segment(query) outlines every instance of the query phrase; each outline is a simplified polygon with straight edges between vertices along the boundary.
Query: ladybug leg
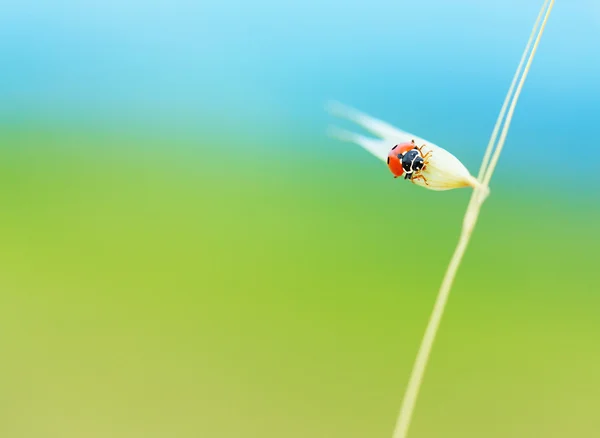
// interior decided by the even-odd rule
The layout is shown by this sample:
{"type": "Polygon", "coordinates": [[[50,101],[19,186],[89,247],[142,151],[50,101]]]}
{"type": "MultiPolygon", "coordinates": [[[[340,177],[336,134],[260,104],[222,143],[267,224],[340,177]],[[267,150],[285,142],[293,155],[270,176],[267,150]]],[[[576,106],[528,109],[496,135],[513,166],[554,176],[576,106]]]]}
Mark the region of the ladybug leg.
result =
{"type": "Polygon", "coordinates": [[[416,146],[415,147],[419,152],[423,158],[424,160],[430,156],[431,155],[431,151],[426,152],[428,153],[423,154],[423,150],[422,148],[426,146],[425,144],[421,146],[420,147],[416,146]]]}
{"type": "Polygon", "coordinates": [[[413,176],[413,172],[409,172],[411,173],[406,173],[404,177],[405,180],[410,179],[412,180],[413,176]]]}
{"type": "Polygon", "coordinates": [[[423,169],[425,169],[429,161],[429,159],[432,153],[431,150],[424,155],[423,156],[424,166],[423,164],[423,169]]]}
{"type": "Polygon", "coordinates": [[[428,185],[427,180],[424,176],[423,174],[419,173],[418,175],[414,175],[413,179],[412,177],[413,182],[418,179],[422,179],[425,184],[428,185]]]}

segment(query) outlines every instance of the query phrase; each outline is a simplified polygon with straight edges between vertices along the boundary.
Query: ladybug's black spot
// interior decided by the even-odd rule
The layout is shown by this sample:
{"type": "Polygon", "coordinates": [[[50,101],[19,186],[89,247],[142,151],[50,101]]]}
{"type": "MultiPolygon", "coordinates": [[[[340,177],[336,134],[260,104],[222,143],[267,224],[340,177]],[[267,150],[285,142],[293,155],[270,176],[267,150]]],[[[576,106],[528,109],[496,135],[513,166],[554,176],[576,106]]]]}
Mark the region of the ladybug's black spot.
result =
{"type": "Polygon", "coordinates": [[[387,159],[387,163],[389,166],[389,162],[390,158],[388,155],[387,159]]]}
{"type": "Polygon", "coordinates": [[[395,145],[392,149],[393,150],[395,150],[398,146],[399,145],[395,145]]]}

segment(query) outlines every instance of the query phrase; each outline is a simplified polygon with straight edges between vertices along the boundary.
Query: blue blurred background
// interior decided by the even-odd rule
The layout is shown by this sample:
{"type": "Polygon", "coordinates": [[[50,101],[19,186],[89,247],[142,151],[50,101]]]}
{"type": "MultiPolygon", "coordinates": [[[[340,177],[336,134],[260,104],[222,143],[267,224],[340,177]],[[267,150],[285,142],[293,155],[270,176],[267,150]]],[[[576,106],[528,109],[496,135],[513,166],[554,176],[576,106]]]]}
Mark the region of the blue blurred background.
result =
{"type": "MultiPolygon", "coordinates": [[[[8,437],[236,437],[390,437],[416,351],[460,226],[469,193],[465,190],[435,193],[393,179],[384,165],[359,148],[327,138],[326,102],[333,98],[446,147],[475,173],[542,1],[401,1],[209,2],[173,1],[8,1],[0,4],[0,155],[1,315],[0,435],[8,437]]],[[[596,414],[600,402],[599,279],[597,270],[600,224],[597,123],[600,112],[600,7],[595,0],[557,1],[528,78],[483,213],[455,286],[417,408],[410,437],[532,437],[595,436],[600,427],[596,414]]]]}

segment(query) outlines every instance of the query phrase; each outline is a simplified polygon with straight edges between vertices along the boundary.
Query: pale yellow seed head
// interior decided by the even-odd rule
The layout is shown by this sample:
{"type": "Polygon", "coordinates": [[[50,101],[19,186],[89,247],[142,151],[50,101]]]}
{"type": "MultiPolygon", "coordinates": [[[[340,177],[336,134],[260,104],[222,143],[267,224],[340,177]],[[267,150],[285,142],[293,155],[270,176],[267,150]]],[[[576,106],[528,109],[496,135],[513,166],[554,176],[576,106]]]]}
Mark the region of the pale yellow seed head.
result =
{"type": "Polygon", "coordinates": [[[448,151],[435,145],[426,144],[422,146],[422,151],[426,158],[426,164],[423,170],[419,172],[413,180],[415,184],[432,190],[443,191],[458,188],[471,187],[476,188],[478,183],[461,161],[448,151]],[[419,178],[420,174],[424,178],[419,178]]]}
{"type": "MultiPolygon", "coordinates": [[[[330,112],[339,117],[347,119],[378,136],[380,138],[370,138],[363,135],[336,128],[330,130],[331,134],[339,139],[357,144],[382,161],[387,162],[389,151],[397,144],[406,144],[414,141],[416,146],[420,147],[427,164],[424,169],[415,173],[412,182],[427,189],[439,191],[468,187],[476,188],[480,186],[478,180],[470,174],[468,170],[459,159],[446,150],[424,139],[395,127],[383,121],[374,118],[357,110],[336,102],[329,105],[330,112]]],[[[488,192],[487,188],[482,190],[483,196],[487,196],[488,192]]]]}

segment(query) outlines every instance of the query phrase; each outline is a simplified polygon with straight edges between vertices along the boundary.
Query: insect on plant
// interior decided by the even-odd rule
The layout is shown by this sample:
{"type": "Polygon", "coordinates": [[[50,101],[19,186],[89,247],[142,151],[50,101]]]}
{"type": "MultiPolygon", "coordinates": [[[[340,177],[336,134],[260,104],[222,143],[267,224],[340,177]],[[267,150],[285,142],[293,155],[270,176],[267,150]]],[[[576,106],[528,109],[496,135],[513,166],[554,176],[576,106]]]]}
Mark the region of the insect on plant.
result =
{"type": "MultiPolygon", "coordinates": [[[[440,191],[467,187],[482,188],[481,184],[468,170],[461,161],[448,151],[434,143],[390,125],[366,114],[337,102],[329,103],[329,111],[336,116],[352,121],[381,138],[375,139],[338,128],[331,128],[330,133],[338,139],[358,144],[385,163],[396,179],[401,176],[415,184],[431,190],[440,191]]],[[[487,189],[483,188],[483,192],[487,194],[487,189]]]]}
{"type": "Polygon", "coordinates": [[[393,438],[406,438],[423,377],[455,276],[469,242],[482,205],[489,194],[489,183],[504,145],[517,102],[551,11],[554,5],[554,0],[545,0],[541,8],[514,76],[488,143],[477,178],[473,177],[462,163],[451,153],[440,147],[356,110],[344,106],[338,103],[331,104],[329,108],[333,114],[350,120],[381,138],[375,139],[337,128],[332,128],[329,133],[341,140],[356,143],[386,163],[395,178],[404,175],[404,179],[432,190],[446,190],[470,186],[474,189],[464,217],[461,235],[444,277],[413,366],[394,431],[393,438]]]}
{"type": "Polygon", "coordinates": [[[387,164],[394,176],[394,178],[398,178],[404,174],[404,179],[416,180],[421,178],[428,185],[427,180],[421,172],[427,169],[428,159],[431,155],[431,151],[424,153],[423,150],[424,145],[420,147],[416,145],[414,139],[409,143],[395,145],[388,154],[387,164]]]}

